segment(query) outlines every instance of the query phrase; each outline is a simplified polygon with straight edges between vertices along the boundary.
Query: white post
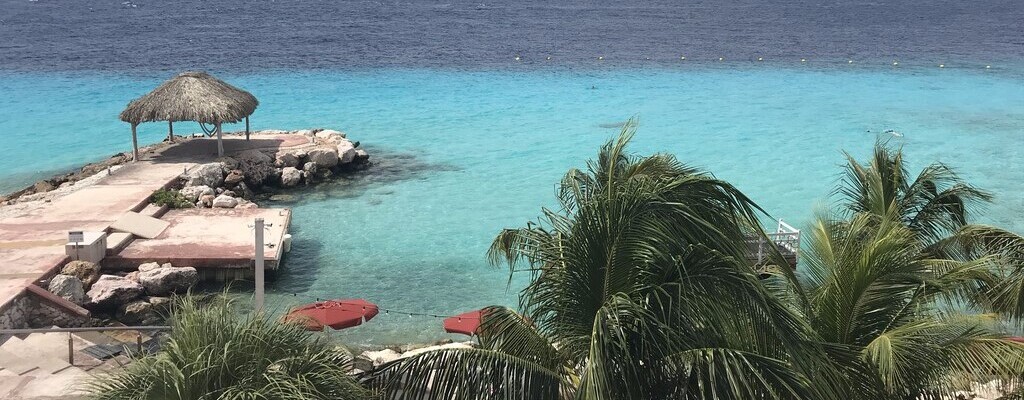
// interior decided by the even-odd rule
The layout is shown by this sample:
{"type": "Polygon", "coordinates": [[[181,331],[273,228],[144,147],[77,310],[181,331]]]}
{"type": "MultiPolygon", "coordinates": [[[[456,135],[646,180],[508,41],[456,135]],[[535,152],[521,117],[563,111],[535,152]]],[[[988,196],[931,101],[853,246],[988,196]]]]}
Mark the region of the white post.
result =
{"type": "Polygon", "coordinates": [[[255,228],[255,307],[258,312],[263,309],[264,301],[264,222],[263,218],[256,218],[254,226],[255,228]]]}
{"type": "Polygon", "coordinates": [[[218,121],[216,124],[217,141],[218,151],[218,156],[221,157],[224,155],[224,150],[222,142],[222,131],[221,122],[218,121]]]}

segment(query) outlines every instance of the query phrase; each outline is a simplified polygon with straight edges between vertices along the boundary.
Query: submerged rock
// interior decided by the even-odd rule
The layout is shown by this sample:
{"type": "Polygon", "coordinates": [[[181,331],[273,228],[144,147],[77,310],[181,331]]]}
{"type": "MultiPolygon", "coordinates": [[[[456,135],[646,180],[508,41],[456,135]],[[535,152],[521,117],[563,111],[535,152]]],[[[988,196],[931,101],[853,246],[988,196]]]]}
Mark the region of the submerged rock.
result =
{"type": "Polygon", "coordinates": [[[220,163],[215,162],[213,163],[202,164],[193,168],[193,170],[188,172],[186,186],[198,186],[219,187],[224,181],[224,165],[220,163]]]}
{"type": "Polygon", "coordinates": [[[296,199],[297,198],[293,195],[287,194],[277,194],[270,196],[269,200],[272,201],[286,202],[295,201],[296,199]]]}
{"type": "Polygon", "coordinates": [[[48,291],[75,304],[80,305],[85,304],[88,299],[85,293],[83,282],[74,276],[58,274],[51,279],[48,285],[48,291]]]}
{"type": "Polygon", "coordinates": [[[88,305],[97,308],[107,308],[128,302],[140,296],[144,289],[142,285],[129,279],[113,275],[102,275],[92,286],[87,293],[88,299],[88,305]]]}
{"type": "Polygon", "coordinates": [[[60,274],[65,275],[73,276],[80,280],[83,284],[83,288],[87,290],[100,278],[100,266],[94,263],[88,261],[76,260],[65,264],[61,270],[60,274]]]}
{"type": "Polygon", "coordinates": [[[116,315],[117,319],[121,322],[130,325],[150,325],[158,323],[161,319],[153,303],[139,299],[123,304],[119,306],[116,315]]]}

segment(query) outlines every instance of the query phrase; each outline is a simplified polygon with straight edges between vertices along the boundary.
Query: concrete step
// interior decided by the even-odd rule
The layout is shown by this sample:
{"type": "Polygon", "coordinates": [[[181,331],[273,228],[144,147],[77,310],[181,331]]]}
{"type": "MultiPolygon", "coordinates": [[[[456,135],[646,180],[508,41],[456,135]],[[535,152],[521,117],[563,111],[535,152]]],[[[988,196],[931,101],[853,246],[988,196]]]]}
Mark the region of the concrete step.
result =
{"type": "Polygon", "coordinates": [[[116,231],[108,234],[107,241],[106,255],[115,255],[119,253],[131,243],[134,239],[134,235],[132,233],[116,231]]]}
{"type": "Polygon", "coordinates": [[[15,375],[21,375],[37,369],[38,367],[30,359],[25,359],[6,350],[0,347],[0,367],[4,368],[3,370],[11,373],[15,375]]]}
{"type": "MultiPolygon", "coordinates": [[[[67,361],[68,353],[68,333],[34,333],[21,340],[22,341],[39,349],[39,354],[52,358],[64,361],[67,361]]],[[[75,366],[82,365],[94,365],[99,362],[92,357],[80,351],[93,344],[74,335],[71,335],[73,350],[76,352],[74,356],[75,366]]]]}
{"type": "Polygon", "coordinates": [[[80,391],[82,384],[91,376],[85,372],[75,369],[69,369],[58,374],[41,376],[0,377],[0,398],[5,399],[30,400],[42,400],[59,399],[66,400],[86,398],[85,393],[80,391]]]}
{"type": "MultiPolygon", "coordinates": [[[[17,338],[12,338],[5,343],[0,348],[18,357],[27,361],[32,365],[39,369],[27,372],[32,375],[49,374],[53,374],[71,367],[68,361],[46,355],[55,351],[49,348],[50,344],[48,342],[51,338],[41,339],[36,339],[30,343],[17,338]],[[41,343],[46,347],[38,347],[41,343]]],[[[58,345],[57,349],[63,348],[66,355],[67,344],[65,340],[62,346],[58,345]]]]}
{"type": "Polygon", "coordinates": [[[144,208],[139,212],[139,214],[155,218],[159,218],[166,213],[170,208],[166,205],[158,205],[154,203],[150,203],[144,208]]]}

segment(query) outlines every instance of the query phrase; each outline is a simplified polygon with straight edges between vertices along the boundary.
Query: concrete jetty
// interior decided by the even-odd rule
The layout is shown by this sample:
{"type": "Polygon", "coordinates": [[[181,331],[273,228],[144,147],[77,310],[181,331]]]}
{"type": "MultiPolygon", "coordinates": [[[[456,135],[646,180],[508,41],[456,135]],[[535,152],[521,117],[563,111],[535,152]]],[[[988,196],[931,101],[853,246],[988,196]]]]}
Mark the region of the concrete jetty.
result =
{"type": "MultiPolygon", "coordinates": [[[[217,156],[215,139],[196,138],[143,153],[139,161],[112,168],[93,183],[62,188],[57,192],[67,192],[29,202],[3,206],[0,210],[0,286],[0,317],[19,297],[27,295],[30,286],[56,272],[69,258],[64,253],[69,231],[112,232],[111,225],[123,218],[126,213],[147,211],[153,191],[170,186],[185,172],[199,164],[214,161],[217,156]]],[[[102,263],[104,269],[131,268],[148,261],[169,262],[177,266],[194,266],[208,277],[227,279],[243,277],[251,273],[254,254],[252,225],[255,217],[263,217],[270,226],[265,235],[268,268],[276,268],[282,256],[284,239],[292,213],[286,209],[205,209],[197,208],[154,212],[167,226],[154,238],[137,238],[107,256],[102,263]]],[[[254,149],[272,151],[299,149],[313,145],[316,139],[301,135],[255,135],[250,141],[238,136],[224,137],[224,148],[228,154],[254,149]]]]}

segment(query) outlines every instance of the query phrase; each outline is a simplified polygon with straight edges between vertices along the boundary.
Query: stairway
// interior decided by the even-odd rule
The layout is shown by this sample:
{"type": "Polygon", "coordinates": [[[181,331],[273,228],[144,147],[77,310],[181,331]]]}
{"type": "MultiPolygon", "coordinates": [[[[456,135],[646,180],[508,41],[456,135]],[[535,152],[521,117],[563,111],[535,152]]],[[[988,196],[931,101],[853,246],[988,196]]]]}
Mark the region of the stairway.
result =
{"type": "Polygon", "coordinates": [[[115,343],[118,341],[105,335],[96,333],[90,334],[44,333],[33,333],[28,335],[0,337],[0,399],[21,400],[70,399],[85,399],[84,393],[80,390],[81,386],[91,375],[121,367],[131,361],[123,355],[106,360],[100,360],[82,352],[82,349],[99,344],[115,343]],[[68,363],[68,343],[69,337],[73,343],[74,355],[74,365],[68,363]]]}

